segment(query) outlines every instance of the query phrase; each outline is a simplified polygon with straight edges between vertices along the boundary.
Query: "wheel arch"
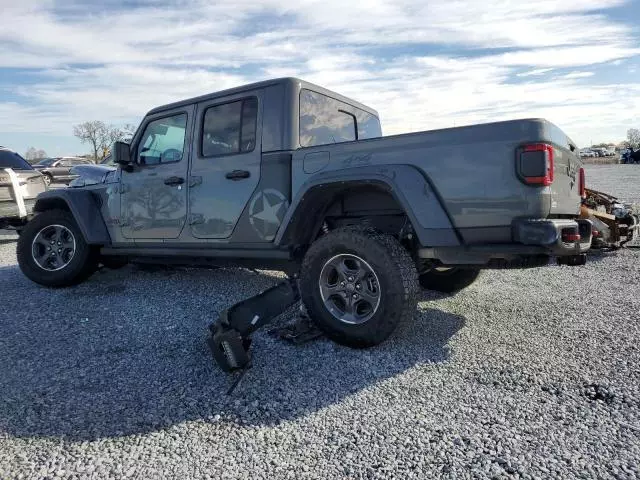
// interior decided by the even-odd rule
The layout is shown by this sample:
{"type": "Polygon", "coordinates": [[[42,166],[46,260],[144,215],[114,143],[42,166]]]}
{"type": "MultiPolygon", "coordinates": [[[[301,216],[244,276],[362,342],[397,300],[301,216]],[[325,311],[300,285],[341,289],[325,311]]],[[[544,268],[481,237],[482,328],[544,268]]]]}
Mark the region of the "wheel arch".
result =
{"type": "Polygon", "coordinates": [[[276,245],[305,245],[311,243],[319,231],[332,205],[341,198],[363,191],[379,192],[387,196],[406,216],[418,238],[419,243],[424,246],[458,246],[461,242],[450,218],[437,192],[423,173],[414,167],[406,165],[383,165],[383,166],[352,168],[316,174],[301,186],[285,216],[275,239],[276,245]]]}
{"type": "Polygon", "coordinates": [[[108,245],[110,242],[110,237],[106,226],[102,217],[96,197],[90,191],[82,190],[75,191],[67,189],[61,189],[44,192],[37,197],[34,207],[34,213],[38,214],[48,210],[58,209],[69,211],[73,216],[86,242],[91,245],[108,245]]]}

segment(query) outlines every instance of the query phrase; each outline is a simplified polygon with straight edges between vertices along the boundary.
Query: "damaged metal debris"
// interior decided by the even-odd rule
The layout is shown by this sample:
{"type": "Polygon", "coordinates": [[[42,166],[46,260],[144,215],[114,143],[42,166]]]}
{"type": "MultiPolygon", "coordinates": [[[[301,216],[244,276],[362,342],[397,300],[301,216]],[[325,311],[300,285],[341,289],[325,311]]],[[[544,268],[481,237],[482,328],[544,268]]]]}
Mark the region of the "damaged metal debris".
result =
{"type": "Polygon", "coordinates": [[[622,202],[612,195],[589,189],[586,189],[581,208],[581,217],[589,220],[593,223],[591,248],[604,248],[615,249],[625,246],[639,248],[637,240],[640,236],[640,216],[638,211],[634,211],[633,205],[622,202]]]}

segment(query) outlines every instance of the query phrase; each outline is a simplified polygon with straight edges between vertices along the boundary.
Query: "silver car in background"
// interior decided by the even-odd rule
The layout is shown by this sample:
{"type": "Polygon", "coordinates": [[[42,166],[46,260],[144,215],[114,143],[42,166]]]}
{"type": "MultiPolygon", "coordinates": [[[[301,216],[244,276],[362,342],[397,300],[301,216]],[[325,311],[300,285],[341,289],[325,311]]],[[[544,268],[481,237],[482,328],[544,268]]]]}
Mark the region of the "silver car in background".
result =
{"type": "Polygon", "coordinates": [[[43,176],[18,154],[5,147],[0,147],[0,228],[12,227],[18,228],[24,225],[32,215],[35,202],[37,196],[48,189],[43,176]]]}

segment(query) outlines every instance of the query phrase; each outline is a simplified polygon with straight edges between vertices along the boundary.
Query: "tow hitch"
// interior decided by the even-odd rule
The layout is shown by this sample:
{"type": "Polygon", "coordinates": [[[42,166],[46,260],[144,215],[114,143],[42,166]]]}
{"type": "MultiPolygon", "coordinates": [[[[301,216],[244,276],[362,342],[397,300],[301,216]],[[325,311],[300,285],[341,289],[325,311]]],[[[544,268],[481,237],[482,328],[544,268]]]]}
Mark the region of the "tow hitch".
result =
{"type": "Polygon", "coordinates": [[[268,289],[257,295],[241,301],[221,312],[218,322],[209,326],[212,336],[207,340],[215,361],[223,371],[229,372],[249,367],[251,358],[249,349],[251,344],[250,334],[273,320],[287,309],[299,301],[300,296],[296,278],[289,278],[288,280],[268,289]]]}
{"type": "Polygon", "coordinates": [[[577,266],[582,266],[586,264],[587,259],[587,255],[583,253],[584,254],[580,254],[568,256],[558,257],[557,261],[558,265],[577,266]]]}

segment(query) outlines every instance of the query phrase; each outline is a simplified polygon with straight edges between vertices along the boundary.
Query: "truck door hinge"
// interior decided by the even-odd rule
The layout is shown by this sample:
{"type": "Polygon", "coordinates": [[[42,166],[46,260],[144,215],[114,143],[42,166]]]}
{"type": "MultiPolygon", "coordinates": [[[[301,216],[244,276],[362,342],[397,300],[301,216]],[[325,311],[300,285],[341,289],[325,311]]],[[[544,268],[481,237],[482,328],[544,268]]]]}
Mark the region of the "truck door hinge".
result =
{"type": "Polygon", "coordinates": [[[189,217],[189,224],[191,225],[204,223],[204,218],[202,214],[191,214],[189,217]]]}
{"type": "Polygon", "coordinates": [[[202,184],[202,176],[190,176],[189,179],[189,187],[194,187],[202,184]]]}
{"type": "Polygon", "coordinates": [[[121,182],[119,189],[119,193],[122,194],[130,191],[130,186],[126,184],[122,184],[121,182]]]}

